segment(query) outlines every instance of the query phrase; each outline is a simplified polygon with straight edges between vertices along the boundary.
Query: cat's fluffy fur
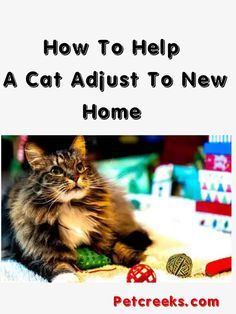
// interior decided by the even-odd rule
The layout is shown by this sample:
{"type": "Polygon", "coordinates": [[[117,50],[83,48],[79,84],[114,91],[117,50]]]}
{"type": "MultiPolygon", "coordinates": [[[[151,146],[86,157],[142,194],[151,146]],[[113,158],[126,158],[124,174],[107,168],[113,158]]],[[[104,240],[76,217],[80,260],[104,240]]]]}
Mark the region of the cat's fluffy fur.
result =
{"type": "Polygon", "coordinates": [[[145,250],[151,243],[148,233],[135,222],[130,204],[126,201],[121,191],[101,177],[93,166],[87,159],[84,138],[80,135],[74,141],[70,149],[66,151],[61,151],[48,155],[39,147],[34,144],[26,144],[25,154],[32,169],[31,173],[15,183],[8,194],[7,205],[13,237],[13,250],[15,258],[50,281],[60,273],[76,271],[76,258],[75,247],[82,245],[87,245],[97,252],[105,254],[111,257],[114,263],[131,266],[141,261],[145,250]]]}

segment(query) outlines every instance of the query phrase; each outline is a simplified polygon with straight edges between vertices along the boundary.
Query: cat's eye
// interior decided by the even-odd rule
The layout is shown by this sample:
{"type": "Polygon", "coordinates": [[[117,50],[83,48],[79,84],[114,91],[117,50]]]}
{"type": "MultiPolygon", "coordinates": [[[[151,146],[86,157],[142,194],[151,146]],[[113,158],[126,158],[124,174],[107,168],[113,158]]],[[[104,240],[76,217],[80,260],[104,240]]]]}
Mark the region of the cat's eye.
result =
{"type": "Polygon", "coordinates": [[[79,162],[76,166],[77,171],[80,173],[82,173],[84,171],[84,167],[82,162],[79,162]]]}
{"type": "Polygon", "coordinates": [[[62,168],[57,166],[53,166],[50,172],[54,175],[59,176],[64,174],[62,173],[64,173],[62,168]]]}

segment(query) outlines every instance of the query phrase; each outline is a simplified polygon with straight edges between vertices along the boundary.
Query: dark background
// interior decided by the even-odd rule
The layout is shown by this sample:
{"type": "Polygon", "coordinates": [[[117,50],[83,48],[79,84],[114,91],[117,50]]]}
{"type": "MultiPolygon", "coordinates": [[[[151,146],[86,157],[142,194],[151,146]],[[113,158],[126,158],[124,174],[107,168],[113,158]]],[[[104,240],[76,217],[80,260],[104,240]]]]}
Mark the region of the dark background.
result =
{"type": "MultiPolygon", "coordinates": [[[[160,157],[160,163],[168,163],[170,162],[175,164],[184,165],[193,163],[195,153],[197,152],[197,148],[207,141],[207,136],[154,136],[85,136],[88,153],[91,160],[97,160],[113,158],[125,156],[140,155],[150,153],[158,153],[160,157]]],[[[69,148],[75,136],[29,136],[28,140],[38,144],[49,153],[57,150],[69,148]]],[[[11,141],[2,138],[2,171],[6,171],[9,167],[13,156],[13,149],[11,141]]],[[[23,166],[28,167],[25,163],[23,166]]]]}

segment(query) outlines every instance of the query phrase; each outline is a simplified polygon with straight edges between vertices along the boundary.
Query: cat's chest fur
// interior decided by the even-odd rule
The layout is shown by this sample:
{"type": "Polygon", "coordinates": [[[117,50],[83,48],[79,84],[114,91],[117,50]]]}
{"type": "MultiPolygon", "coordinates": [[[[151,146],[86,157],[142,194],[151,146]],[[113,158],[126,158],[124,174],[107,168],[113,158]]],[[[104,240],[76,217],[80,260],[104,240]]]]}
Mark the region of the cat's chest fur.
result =
{"type": "Polygon", "coordinates": [[[93,232],[98,232],[97,228],[98,226],[95,217],[90,213],[88,211],[82,210],[76,207],[72,206],[68,203],[61,205],[58,219],[59,223],[59,231],[61,239],[65,244],[74,249],[78,246],[83,244],[87,245],[91,244],[91,240],[90,233],[93,232]]]}

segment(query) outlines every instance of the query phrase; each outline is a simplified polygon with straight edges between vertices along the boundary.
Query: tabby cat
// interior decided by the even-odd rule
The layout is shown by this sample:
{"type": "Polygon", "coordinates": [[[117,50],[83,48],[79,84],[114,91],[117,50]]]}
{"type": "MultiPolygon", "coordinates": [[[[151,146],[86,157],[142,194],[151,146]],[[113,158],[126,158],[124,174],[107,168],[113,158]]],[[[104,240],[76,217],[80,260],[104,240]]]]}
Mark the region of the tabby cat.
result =
{"type": "Polygon", "coordinates": [[[13,236],[12,251],[16,259],[49,281],[57,280],[63,274],[68,274],[76,281],[75,273],[77,269],[75,247],[83,245],[89,246],[98,253],[105,254],[111,258],[113,263],[124,265],[129,267],[140,262],[144,256],[144,251],[152,243],[147,233],[134,219],[130,205],[125,199],[120,189],[106,181],[97,171],[87,158],[85,142],[83,136],[77,136],[69,149],[65,151],[58,151],[52,154],[46,154],[44,150],[35,144],[28,143],[24,151],[32,172],[14,184],[7,195],[7,209],[13,236]]]}

